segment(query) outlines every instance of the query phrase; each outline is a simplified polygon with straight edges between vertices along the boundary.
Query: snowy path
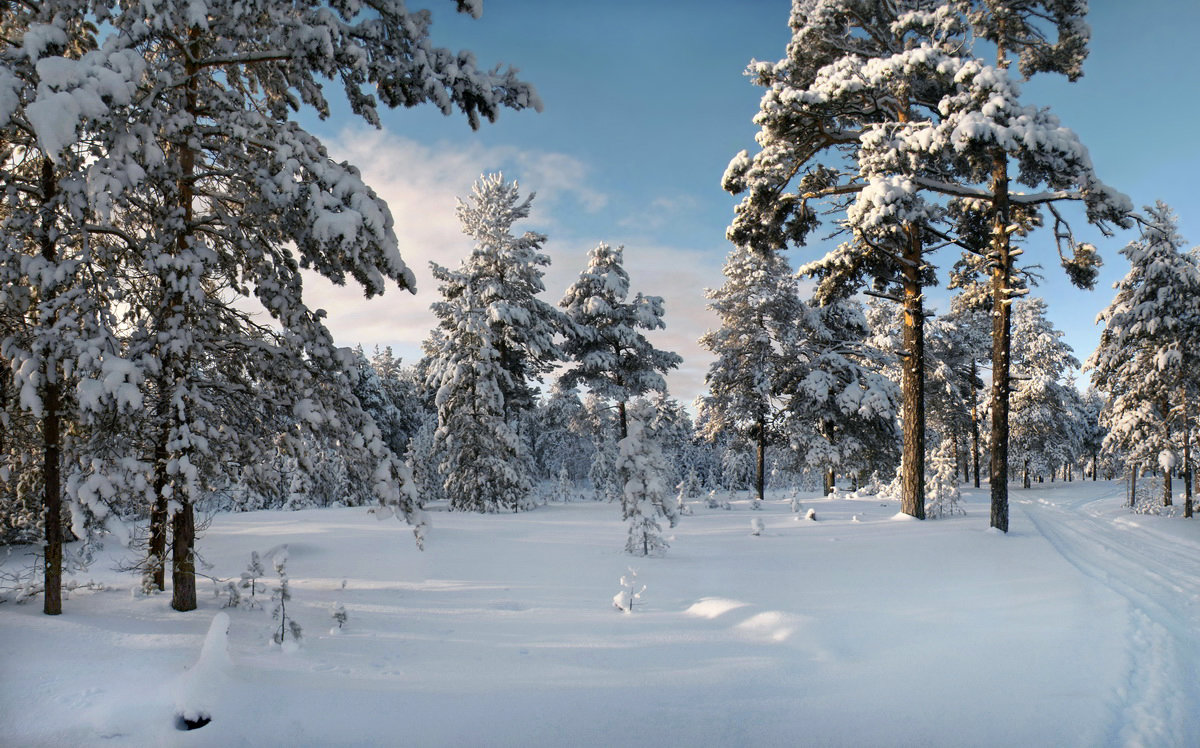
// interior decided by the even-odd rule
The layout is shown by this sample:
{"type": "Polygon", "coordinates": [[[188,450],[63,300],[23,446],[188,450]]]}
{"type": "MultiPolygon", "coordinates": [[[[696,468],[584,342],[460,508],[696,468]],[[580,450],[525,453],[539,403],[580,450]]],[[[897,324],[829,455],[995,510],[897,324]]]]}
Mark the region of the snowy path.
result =
{"type": "Polygon", "coordinates": [[[1103,583],[1129,601],[1130,617],[1127,675],[1114,696],[1109,745],[1200,745],[1200,639],[1195,626],[1200,606],[1200,542],[1184,533],[1159,533],[1154,524],[1125,511],[1113,511],[1120,502],[1120,485],[1115,485],[1107,493],[1080,496],[1076,491],[1047,491],[1035,498],[1017,498],[1015,502],[1036,528],[1060,554],[1083,573],[1103,583]]]}

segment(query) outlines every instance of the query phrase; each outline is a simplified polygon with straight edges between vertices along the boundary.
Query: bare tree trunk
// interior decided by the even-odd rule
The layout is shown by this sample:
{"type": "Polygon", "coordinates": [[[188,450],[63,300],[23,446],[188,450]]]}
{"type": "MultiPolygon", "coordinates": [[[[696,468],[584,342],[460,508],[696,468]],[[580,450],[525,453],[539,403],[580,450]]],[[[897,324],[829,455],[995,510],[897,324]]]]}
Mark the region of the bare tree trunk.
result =
{"type": "MultiPolygon", "coordinates": [[[[62,386],[59,376],[60,368],[56,360],[45,361],[42,371],[44,379],[41,392],[43,404],[42,433],[43,460],[42,467],[43,491],[43,514],[45,538],[44,557],[44,614],[49,615],[62,614],[62,602],[61,598],[63,541],[61,468],[61,432],[62,386]]],[[[52,162],[45,156],[41,164],[40,186],[41,190],[41,224],[39,234],[40,251],[43,259],[52,264],[58,263],[58,255],[54,227],[55,220],[52,203],[58,192],[58,185],[52,162]]],[[[51,312],[50,320],[42,320],[43,326],[53,326],[57,314],[51,312]]]]}
{"type": "Polygon", "coordinates": [[[991,447],[990,471],[991,507],[990,526],[1007,532],[1009,521],[1007,484],[1008,462],[1011,329],[1011,288],[1013,265],[1009,233],[1010,211],[1008,188],[1007,156],[999,150],[994,159],[992,193],[994,218],[992,247],[990,259],[992,264],[993,330],[993,379],[991,401],[991,447]]]}
{"type": "Polygon", "coordinates": [[[172,520],[174,542],[172,546],[172,571],[173,593],[171,607],[179,611],[189,611],[197,608],[195,573],[194,546],[195,531],[193,503],[189,500],[182,501],[180,507],[174,514],[172,520]]]}
{"type": "Polygon", "coordinates": [[[624,439],[628,437],[628,425],[626,403],[625,401],[619,401],[618,406],[619,422],[621,439],[624,439]]]}
{"type": "Polygon", "coordinates": [[[1138,467],[1136,464],[1130,467],[1129,473],[1130,487],[1129,505],[1132,509],[1136,504],[1136,486],[1138,474],[1138,467]]]}
{"type": "Polygon", "coordinates": [[[902,334],[903,342],[902,379],[903,466],[901,512],[925,520],[924,474],[925,444],[924,365],[924,329],[923,292],[920,275],[922,263],[922,241],[919,227],[908,223],[906,227],[908,242],[904,253],[902,334]]]}
{"type": "MultiPolygon", "coordinates": [[[[978,397],[972,389],[971,419],[972,435],[973,482],[975,488],[979,488],[981,484],[980,475],[980,433],[978,411],[978,397]]],[[[971,367],[972,384],[977,380],[977,362],[972,358],[971,367]]]]}
{"type": "Polygon", "coordinates": [[[1027,489],[1031,488],[1031,482],[1029,470],[1029,461],[1027,457],[1023,463],[1023,478],[1022,483],[1024,488],[1027,489]]]}
{"type": "Polygon", "coordinates": [[[828,496],[833,492],[835,485],[835,474],[833,468],[828,468],[824,474],[823,495],[828,496]]]}

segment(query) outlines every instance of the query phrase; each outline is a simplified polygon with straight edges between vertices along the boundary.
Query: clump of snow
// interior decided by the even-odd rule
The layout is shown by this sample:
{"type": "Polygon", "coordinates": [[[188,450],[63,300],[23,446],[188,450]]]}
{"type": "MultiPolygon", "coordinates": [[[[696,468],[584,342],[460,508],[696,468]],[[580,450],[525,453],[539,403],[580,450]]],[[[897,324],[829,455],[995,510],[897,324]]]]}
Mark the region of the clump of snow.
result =
{"type": "Polygon", "coordinates": [[[230,677],[233,671],[233,663],[228,651],[229,615],[219,611],[213,618],[196,663],[177,680],[174,690],[176,714],[184,720],[196,722],[206,718],[210,719],[219,711],[225,691],[229,688],[230,677]]]}
{"type": "Polygon", "coordinates": [[[756,517],[751,520],[751,534],[755,536],[760,536],[763,532],[765,528],[764,521],[760,518],[756,517]]]}

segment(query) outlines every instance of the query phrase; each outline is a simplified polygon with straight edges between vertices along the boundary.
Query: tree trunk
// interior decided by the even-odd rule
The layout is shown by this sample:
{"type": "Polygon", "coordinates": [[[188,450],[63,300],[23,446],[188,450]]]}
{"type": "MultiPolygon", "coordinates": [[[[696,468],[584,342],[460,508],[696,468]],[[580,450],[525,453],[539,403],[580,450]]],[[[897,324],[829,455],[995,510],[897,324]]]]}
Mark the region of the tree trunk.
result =
{"type": "Polygon", "coordinates": [[[171,607],[178,611],[190,611],[196,609],[197,605],[195,574],[194,546],[195,530],[193,506],[191,500],[183,500],[172,518],[173,539],[172,550],[172,569],[173,593],[171,607]]]}
{"type": "Polygon", "coordinates": [[[167,468],[169,454],[167,446],[170,438],[170,425],[168,421],[168,401],[166,391],[167,385],[164,378],[159,384],[160,392],[156,411],[159,433],[154,449],[154,476],[153,480],[154,500],[150,513],[149,542],[147,561],[153,587],[159,591],[165,590],[165,571],[168,531],[168,501],[165,490],[168,483],[167,468]]]}
{"type": "Polygon", "coordinates": [[[765,453],[766,445],[765,418],[760,415],[757,425],[757,448],[756,471],[756,492],[758,501],[764,501],[765,485],[765,453]]]}
{"type": "Polygon", "coordinates": [[[829,496],[833,492],[835,484],[835,474],[833,468],[829,468],[824,472],[823,496],[829,496]]]}
{"type": "Polygon", "coordinates": [[[1008,532],[1009,513],[1007,488],[1008,462],[1011,331],[1011,288],[1013,264],[1008,226],[1010,222],[1009,185],[1006,154],[998,150],[994,156],[992,192],[993,232],[990,260],[992,264],[993,378],[991,401],[990,489],[991,495],[990,526],[1008,532]]]}
{"type": "Polygon", "coordinates": [[[1193,518],[1193,501],[1190,454],[1190,403],[1185,389],[1181,394],[1181,402],[1183,410],[1183,473],[1185,500],[1184,507],[1184,518],[1193,518]]]}
{"type": "Polygon", "coordinates": [[[1092,480],[1097,482],[1098,464],[1098,450],[1093,450],[1092,473],[1092,480]]]}
{"type": "Polygon", "coordinates": [[[625,400],[618,403],[619,424],[620,428],[621,439],[624,439],[628,437],[628,426],[626,404],[625,400]]]}
{"type": "Polygon", "coordinates": [[[1138,472],[1138,465],[1132,465],[1129,472],[1130,478],[1130,488],[1129,505],[1132,509],[1136,504],[1136,487],[1138,472]]]}
{"type": "Polygon", "coordinates": [[[903,470],[902,483],[901,512],[925,520],[924,480],[925,475],[925,413],[923,379],[924,373],[924,335],[923,290],[921,285],[922,243],[919,227],[908,223],[906,230],[908,242],[904,253],[902,334],[903,342],[902,377],[903,470]]]}
{"type": "Polygon", "coordinates": [[[1024,488],[1027,489],[1031,488],[1031,482],[1029,470],[1029,460],[1025,459],[1023,463],[1023,478],[1022,483],[1024,488]]]}
{"type": "MultiPolygon", "coordinates": [[[[187,476],[176,474],[170,497],[180,505],[172,518],[172,574],[173,586],[172,609],[188,612],[197,608],[194,557],[195,529],[191,490],[187,476]]],[[[183,215],[183,229],[176,238],[177,251],[182,255],[189,250],[193,233],[194,201],[194,180],[197,153],[189,144],[180,149],[180,176],[176,186],[183,215]]],[[[191,127],[199,117],[199,106],[195,83],[200,69],[190,60],[185,66],[186,73],[185,104],[191,127]]],[[[187,382],[192,375],[186,353],[183,361],[175,361],[176,356],[171,356],[173,366],[163,368],[173,373],[171,386],[187,382]]],[[[187,425],[190,408],[187,400],[185,395],[184,412],[180,413],[177,408],[170,408],[171,418],[181,425],[187,425]]],[[[199,29],[193,27],[189,32],[189,57],[193,60],[198,58],[197,41],[200,35],[199,29]]],[[[179,293],[179,312],[186,325],[192,322],[188,313],[187,300],[179,293]]],[[[190,446],[183,446],[184,454],[190,451],[190,446]]]]}
{"type": "MultiPolygon", "coordinates": [[[[972,440],[973,482],[975,488],[980,488],[981,483],[980,476],[980,449],[979,440],[980,434],[978,412],[978,398],[973,389],[972,396],[971,412],[972,440]]],[[[977,362],[972,358],[971,367],[972,384],[977,380],[977,362]]]]}
{"type": "MultiPolygon", "coordinates": [[[[55,360],[50,360],[43,363],[42,373],[44,380],[41,394],[43,403],[42,434],[43,459],[42,468],[43,490],[43,514],[45,538],[44,557],[44,614],[57,615],[62,613],[61,597],[63,541],[61,467],[61,434],[62,384],[59,378],[60,368],[55,360]]],[[[52,203],[57,195],[58,187],[53,165],[48,157],[43,157],[41,165],[40,183],[41,193],[41,207],[39,241],[42,258],[51,264],[57,264],[58,256],[54,228],[55,220],[52,203]]],[[[49,312],[51,318],[40,321],[43,328],[52,328],[57,318],[56,312],[49,312]]],[[[50,294],[55,295],[57,290],[51,290],[50,294]]]]}
{"type": "MultiPolygon", "coordinates": [[[[1163,485],[1163,506],[1173,506],[1172,468],[1162,465],[1164,478],[1163,485]]],[[[1165,448],[1169,448],[1170,442],[1170,415],[1169,402],[1166,395],[1163,395],[1161,405],[1164,416],[1163,439],[1163,444],[1165,448]]]]}

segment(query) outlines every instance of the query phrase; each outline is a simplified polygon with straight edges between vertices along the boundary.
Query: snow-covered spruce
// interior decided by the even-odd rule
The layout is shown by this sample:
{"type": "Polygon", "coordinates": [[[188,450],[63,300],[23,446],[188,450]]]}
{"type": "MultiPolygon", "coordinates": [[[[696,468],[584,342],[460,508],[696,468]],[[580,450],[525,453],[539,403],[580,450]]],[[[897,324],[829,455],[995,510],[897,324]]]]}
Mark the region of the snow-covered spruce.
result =
{"type": "Polygon", "coordinates": [[[566,323],[560,311],[536,297],[543,289],[541,268],[550,262],[539,250],[546,237],[529,232],[519,237],[512,236],[513,223],[529,215],[532,198],[520,199],[518,185],[496,174],[484,176],[475,185],[470,202],[459,202],[458,214],[464,231],[477,241],[472,251],[456,270],[432,265],[442,298],[431,307],[438,320],[437,332],[426,344],[427,386],[434,389],[438,420],[434,449],[440,458],[438,469],[453,509],[483,512],[521,509],[533,485],[528,472],[526,447],[513,428],[520,414],[533,406],[534,383],[561,356],[555,338],[566,323]]]}
{"type": "Polygon", "coordinates": [[[647,586],[639,583],[637,571],[629,566],[626,573],[620,579],[621,588],[613,598],[613,606],[618,610],[624,613],[632,613],[636,601],[640,599],[647,586]]]}
{"type": "Polygon", "coordinates": [[[673,528],[678,518],[676,506],[668,500],[666,483],[663,478],[666,467],[656,436],[650,426],[653,416],[653,407],[645,400],[636,400],[629,405],[628,436],[620,441],[616,471],[623,489],[622,500],[622,518],[629,522],[628,536],[625,549],[629,554],[645,556],[663,554],[670,545],[663,539],[658,518],[664,518],[673,528]]]}

